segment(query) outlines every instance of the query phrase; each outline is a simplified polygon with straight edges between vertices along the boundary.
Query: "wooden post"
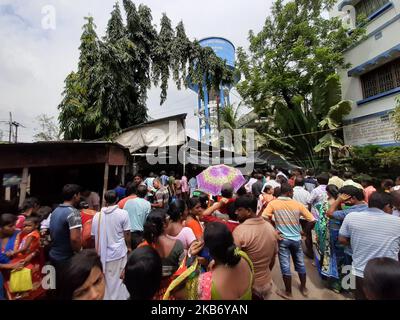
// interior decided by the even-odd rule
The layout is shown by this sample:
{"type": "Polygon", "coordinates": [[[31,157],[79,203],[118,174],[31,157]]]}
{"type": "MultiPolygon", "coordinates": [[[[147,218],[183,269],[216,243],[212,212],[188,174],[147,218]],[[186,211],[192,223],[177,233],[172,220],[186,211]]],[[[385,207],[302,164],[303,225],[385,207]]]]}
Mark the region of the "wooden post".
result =
{"type": "Polygon", "coordinates": [[[121,167],[121,181],[123,186],[125,186],[126,180],[125,182],[125,178],[126,166],[125,165],[121,167]]]}
{"type": "Polygon", "coordinates": [[[29,170],[26,166],[25,168],[23,168],[22,176],[22,180],[20,186],[20,192],[19,203],[19,207],[21,207],[26,197],[28,182],[29,170]]]}
{"type": "Polygon", "coordinates": [[[104,197],[108,187],[108,183],[109,169],[109,164],[107,163],[105,163],[104,175],[103,186],[102,204],[102,207],[106,206],[105,205],[105,201],[104,197]]]}

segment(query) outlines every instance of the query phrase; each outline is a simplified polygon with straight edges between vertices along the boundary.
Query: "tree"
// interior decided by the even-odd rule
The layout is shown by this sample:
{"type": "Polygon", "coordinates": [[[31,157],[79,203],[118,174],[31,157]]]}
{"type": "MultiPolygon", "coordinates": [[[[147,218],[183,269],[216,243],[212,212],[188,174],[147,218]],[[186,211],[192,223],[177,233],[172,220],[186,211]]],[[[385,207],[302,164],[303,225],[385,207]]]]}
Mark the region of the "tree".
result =
{"type": "Polygon", "coordinates": [[[92,17],[85,17],[86,23],[83,27],[83,32],[81,37],[80,54],[78,67],[78,71],[70,73],[65,81],[65,88],[63,94],[63,99],[58,107],[60,111],[59,118],[61,130],[64,134],[65,139],[93,139],[97,137],[96,132],[96,124],[89,120],[93,118],[89,113],[89,109],[96,104],[98,91],[95,86],[98,74],[99,48],[99,41],[95,29],[96,27],[92,17]]]}
{"type": "MultiPolygon", "coordinates": [[[[253,112],[250,112],[246,114],[242,114],[242,108],[241,104],[236,105],[228,105],[222,108],[220,112],[220,120],[221,132],[225,131],[229,132],[230,137],[233,139],[233,151],[238,154],[247,154],[246,145],[246,141],[247,131],[252,123],[258,118],[258,115],[253,112]],[[240,133],[242,140],[238,140],[234,139],[235,135],[235,132],[240,133]]],[[[224,145],[222,146],[227,149],[232,146],[224,145]]],[[[226,142],[222,139],[225,137],[220,137],[222,143],[226,142]]],[[[254,133],[257,135],[257,132],[254,133]]]]}
{"type": "Polygon", "coordinates": [[[237,88],[244,101],[262,117],[268,120],[259,127],[261,148],[269,149],[302,166],[309,167],[317,167],[327,160],[328,155],[323,152],[328,143],[324,140],[320,141],[324,134],[321,129],[326,128],[326,124],[320,124],[323,119],[327,117],[330,109],[338,103],[331,102],[340,96],[340,87],[333,90],[329,89],[331,79],[335,77],[336,69],[349,67],[344,60],[343,51],[360,38],[364,30],[356,29],[349,33],[342,25],[340,20],[336,18],[327,19],[321,15],[322,11],[334,4],[334,0],[299,0],[287,2],[278,0],[273,4],[271,16],[267,17],[262,31],[255,35],[251,30],[249,35],[250,45],[248,54],[242,48],[238,48],[238,65],[243,77],[237,88]],[[313,149],[321,142],[320,149],[313,149]]]}
{"type": "Polygon", "coordinates": [[[400,97],[397,97],[396,99],[397,105],[394,112],[393,120],[396,126],[395,135],[395,139],[398,141],[400,141],[400,97]]]}
{"type": "Polygon", "coordinates": [[[60,140],[61,136],[60,129],[54,121],[54,117],[50,117],[44,114],[42,114],[36,118],[39,124],[39,129],[35,129],[36,133],[34,136],[34,140],[37,141],[56,141],[60,140]]]}
{"type": "Polygon", "coordinates": [[[204,82],[207,88],[219,88],[220,83],[231,83],[233,78],[232,72],[220,58],[209,48],[202,48],[197,41],[191,42],[186,35],[182,21],[174,29],[169,18],[164,14],[161,20],[161,27],[158,33],[152,22],[151,10],[145,5],[136,6],[131,0],[123,0],[126,17],[126,26],[124,24],[119,4],[115,4],[103,39],[99,39],[95,31],[96,27],[92,17],[86,18],[81,40],[78,70],[69,74],[65,81],[65,87],[62,100],[59,106],[60,113],[59,118],[61,129],[66,139],[110,139],[121,130],[146,121],[147,117],[147,92],[151,85],[161,85],[160,105],[164,103],[167,97],[168,81],[171,75],[180,90],[183,83],[187,87],[189,78],[192,83],[198,85],[201,92],[204,82]]]}

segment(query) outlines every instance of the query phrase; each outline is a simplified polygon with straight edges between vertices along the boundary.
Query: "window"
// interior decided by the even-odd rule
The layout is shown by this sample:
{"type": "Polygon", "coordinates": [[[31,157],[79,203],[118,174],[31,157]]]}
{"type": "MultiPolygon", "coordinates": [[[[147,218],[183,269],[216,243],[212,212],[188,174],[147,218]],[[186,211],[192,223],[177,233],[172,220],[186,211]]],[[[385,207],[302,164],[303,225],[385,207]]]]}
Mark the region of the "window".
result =
{"type": "Polygon", "coordinates": [[[399,58],[386,64],[361,76],[361,80],[364,99],[373,96],[393,89],[400,86],[400,58],[399,58]]]}
{"type": "Polygon", "coordinates": [[[366,17],[368,17],[386,4],[389,3],[389,0],[360,0],[355,6],[357,17],[361,15],[363,15],[366,17]]]}

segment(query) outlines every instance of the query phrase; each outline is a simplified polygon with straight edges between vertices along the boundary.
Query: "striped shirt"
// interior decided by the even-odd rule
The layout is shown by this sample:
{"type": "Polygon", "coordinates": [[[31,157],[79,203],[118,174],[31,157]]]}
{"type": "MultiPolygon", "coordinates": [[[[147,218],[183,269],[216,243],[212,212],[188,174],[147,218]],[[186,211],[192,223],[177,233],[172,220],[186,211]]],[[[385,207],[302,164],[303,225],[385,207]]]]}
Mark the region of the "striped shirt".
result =
{"type": "Polygon", "coordinates": [[[313,221],[315,220],[312,214],[308,211],[304,205],[288,197],[279,197],[275,200],[271,201],[263,212],[262,216],[270,219],[273,217],[275,220],[275,224],[277,229],[281,234],[284,239],[287,239],[297,241],[301,240],[301,233],[300,216],[302,216],[308,221],[313,221]]]}
{"type": "Polygon", "coordinates": [[[389,257],[398,260],[398,255],[400,248],[400,219],[377,208],[370,208],[362,212],[353,212],[347,215],[339,231],[339,235],[350,239],[351,246],[353,251],[352,273],[359,277],[363,277],[364,268],[369,260],[378,257],[389,257]]]}

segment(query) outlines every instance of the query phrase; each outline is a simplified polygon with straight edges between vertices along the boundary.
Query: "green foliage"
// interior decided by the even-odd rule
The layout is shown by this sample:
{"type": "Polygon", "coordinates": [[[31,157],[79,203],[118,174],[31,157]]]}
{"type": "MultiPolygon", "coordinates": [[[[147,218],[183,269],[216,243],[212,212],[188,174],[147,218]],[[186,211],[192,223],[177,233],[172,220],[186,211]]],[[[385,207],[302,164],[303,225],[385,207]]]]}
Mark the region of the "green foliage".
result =
{"type": "Polygon", "coordinates": [[[147,92],[152,84],[159,85],[161,90],[160,103],[164,103],[167,97],[168,81],[171,75],[179,90],[183,85],[188,86],[188,74],[192,83],[203,89],[203,83],[209,88],[219,88],[220,83],[233,83],[233,72],[227,68],[226,63],[216,56],[210,48],[202,48],[197,41],[191,42],[186,35],[182,21],[174,29],[169,18],[164,14],[161,20],[159,33],[155,28],[150,9],[144,5],[137,6],[130,0],[122,0],[126,16],[126,25],[124,25],[122,14],[117,2],[114,7],[103,39],[98,39],[94,22],[92,17],[85,18],[86,20],[81,38],[80,57],[77,72],[73,72],[66,78],[62,101],[58,107],[60,111],[59,117],[60,127],[66,139],[110,139],[121,130],[146,121],[147,117],[147,92]]]}
{"type": "MultiPolygon", "coordinates": [[[[224,130],[229,132],[232,138],[234,143],[233,148],[235,153],[240,154],[247,154],[246,147],[246,141],[247,129],[248,123],[255,119],[254,114],[241,115],[241,106],[240,104],[237,106],[229,105],[224,107],[220,109],[220,127],[222,131],[224,130]],[[237,139],[233,139],[238,130],[241,130],[241,134],[242,140],[237,139]]],[[[223,138],[221,135],[221,141],[223,138]]]]}
{"type": "Polygon", "coordinates": [[[397,105],[394,112],[393,119],[396,126],[395,135],[395,139],[398,141],[400,141],[400,97],[397,97],[396,99],[397,105]]]}
{"type": "Polygon", "coordinates": [[[246,103],[254,108],[260,117],[267,118],[268,122],[259,126],[258,131],[264,139],[263,148],[282,154],[289,160],[301,166],[318,168],[332,158],[332,148],[342,147],[341,135],[335,130],[329,132],[325,131],[339,127],[343,116],[348,113],[349,102],[341,102],[341,89],[336,69],[349,67],[344,60],[343,51],[360,38],[365,30],[355,29],[349,35],[338,18],[323,18],[322,11],[333,5],[334,1],[318,0],[299,0],[286,2],[278,0],[273,3],[271,16],[267,17],[262,31],[256,34],[251,30],[249,36],[249,54],[242,49],[238,48],[238,65],[242,75],[242,80],[236,88],[246,103]]]}
{"type": "Polygon", "coordinates": [[[350,150],[350,155],[347,157],[339,160],[337,164],[337,168],[344,170],[352,170],[359,173],[367,173],[371,176],[380,179],[389,178],[393,178],[400,175],[400,147],[383,147],[375,145],[368,145],[366,146],[362,146],[352,147],[350,150]]]}

